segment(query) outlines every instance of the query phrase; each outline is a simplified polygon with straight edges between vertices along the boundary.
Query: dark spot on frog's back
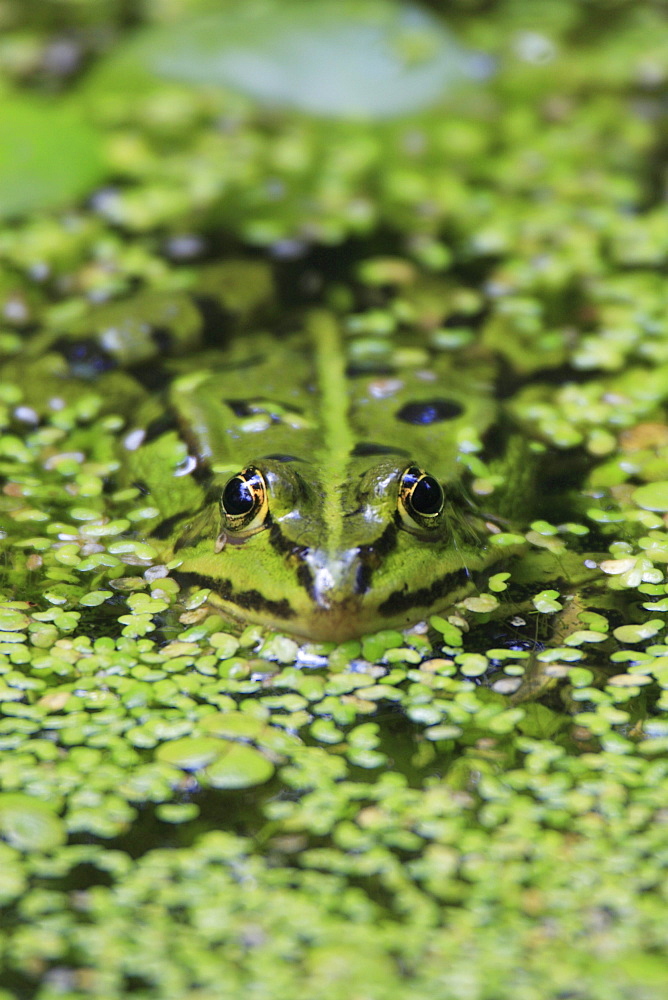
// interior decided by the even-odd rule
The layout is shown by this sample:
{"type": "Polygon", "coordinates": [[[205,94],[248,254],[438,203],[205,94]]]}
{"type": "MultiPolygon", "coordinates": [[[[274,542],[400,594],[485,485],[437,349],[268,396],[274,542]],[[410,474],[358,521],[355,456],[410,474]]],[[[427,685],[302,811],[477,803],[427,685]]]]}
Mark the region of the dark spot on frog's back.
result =
{"type": "Polygon", "coordinates": [[[250,369],[260,365],[266,360],[263,354],[257,354],[234,360],[226,360],[222,369],[226,373],[233,371],[240,371],[250,369]]]}
{"type": "Polygon", "coordinates": [[[409,454],[407,450],[374,442],[359,442],[353,449],[351,453],[351,457],[368,457],[386,455],[398,455],[405,456],[409,454]]]}
{"type": "Polygon", "coordinates": [[[347,378],[352,378],[370,376],[388,376],[395,373],[395,369],[391,364],[374,361],[366,364],[360,362],[348,365],[345,372],[347,378]]]}
{"type": "Polygon", "coordinates": [[[460,415],[464,408],[459,402],[444,398],[434,398],[426,400],[414,401],[405,404],[395,413],[398,419],[413,425],[428,425],[452,419],[460,415]]]}
{"type": "Polygon", "coordinates": [[[278,409],[291,413],[299,414],[303,413],[301,409],[292,405],[283,403],[273,402],[269,400],[255,397],[257,398],[240,399],[223,398],[222,402],[230,408],[236,417],[242,418],[252,416],[261,413],[266,413],[271,414],[273,410],[278,409]]]}
{"type": "Polygon", "coordinates": [[[256,411],[253,406],[250,400],[227,399],[223,398],[223,403],[227,405],[232,411],[236,417],[242,418],[250,416],[256,411]]]}

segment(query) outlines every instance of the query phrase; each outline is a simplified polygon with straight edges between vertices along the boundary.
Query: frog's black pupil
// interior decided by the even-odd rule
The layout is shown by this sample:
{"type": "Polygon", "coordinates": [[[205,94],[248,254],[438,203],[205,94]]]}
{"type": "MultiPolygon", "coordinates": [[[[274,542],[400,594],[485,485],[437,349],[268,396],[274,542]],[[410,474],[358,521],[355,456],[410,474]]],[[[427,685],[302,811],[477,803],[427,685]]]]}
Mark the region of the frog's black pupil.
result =
{"type": "Polygon", "coordinates": [[[226,513],[230,515],[241,515],[249,513],[252,510],[254,502],[253,494],[246,481],[239,476],[235,476],[226,485],[223,491],[222,498],[222,504],[226,513]]]}
{"type": "Polygon", "coordinates": [[[439,483],[431,476],[425,474],[419,481],[414,488],[411,496],[412,505],[417,514],[430,515],[436,514],[440,511],[443,501],[443,492],[439,483]]]}

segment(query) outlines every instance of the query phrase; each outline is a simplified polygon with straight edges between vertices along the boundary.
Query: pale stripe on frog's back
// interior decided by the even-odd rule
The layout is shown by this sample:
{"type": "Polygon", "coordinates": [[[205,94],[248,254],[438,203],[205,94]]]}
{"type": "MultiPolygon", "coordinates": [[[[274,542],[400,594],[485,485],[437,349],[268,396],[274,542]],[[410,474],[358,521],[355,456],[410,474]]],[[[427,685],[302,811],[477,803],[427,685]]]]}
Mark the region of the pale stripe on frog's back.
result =
{"type": "Polygon", "coordinates": [[[321,431],[321,443],[317,453],[323,498],[322,516],[327,526],[329,552],[339,552],[343,542],[343,518],[344,514],[342,492],[344,484],[347,480],[349,463],[358,439],[352,430],[349,418],[349,382],[346,377],[346,359],[342,348],[340,331],[332,315],[323,311],[310,313],[308,329],[314,350],[314,363],[316,379],[319,391],[319,416],[321,431]]]}

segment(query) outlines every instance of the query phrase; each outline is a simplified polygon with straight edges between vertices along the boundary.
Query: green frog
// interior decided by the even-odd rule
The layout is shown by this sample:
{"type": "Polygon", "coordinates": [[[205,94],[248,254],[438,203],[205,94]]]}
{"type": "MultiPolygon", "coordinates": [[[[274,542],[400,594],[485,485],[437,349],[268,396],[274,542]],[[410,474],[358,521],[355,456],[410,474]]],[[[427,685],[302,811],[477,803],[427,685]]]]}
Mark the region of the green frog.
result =
{"type": "MultiPolygon", "coordinates": [[[[153,532],[177,566],[180,582],[210,589],[210,602],[233,618],[258,623],[310,639],[340,641],[385,627],[405,627],[449,606],[476,587],[486,570],[510,551],[492,540],[499,528],[471,494],[469,466],[484,434],[496,425],[498,406],[493,395],[493,372],[487,363],[432,349],[417,336],[375,358],[351,356],[352,342],[332,313],[322,310],[309,314],[304,329],[282,339],[251,334],[238,338],[228,353],[208,353],[205,367],[174,378],[166,398],[190,453],[172,475],[165,471],[160,449],[129,435],[134,450],[128,457],[133,480],[141,482],[162,515],[153,532]],[[207,484],[201,509],[193,505],[193,478],[207,484]]],[[[515,492],[529,488],[522,461],[515,461],[515,492]]]]}
{"type": "Polygon", "coordinates": [[[520,537],[503,531],[505,524],[524,525],[537,512],[536,494],[549,489],[549,512],[556,510],[547,472],[536,457],[543,446],[528,433],[515,431],[496,393],[499,372],[485,343],[455,347],[447,329],[439,331],[438,319],[448,302],[448,286],[414,284],[412,309],[422,322],[401,322],[393,334],[374,325],[373,313],[338,314],[319,308],[295,318],[293,330],[286,334],[286,310],[278,303],[267,268],[255,262],[233,260],[197,269],[184,289],[143,292],[93,308],[77,303],[78,318],[58,307],[15,359],[4,362],[3,376],[22,387],[23,411],[33,420],[93,394],[102,412],[125,424],[118,445],[119,468],[109,485],[139,488],[147,500],[141,531],[182,585],[208,589],[210,602],[236,623],[253,622],[309,639],[339,641],[381,629],[408,627],[486,587],[487,577],[522,551],[516,577],[520,586],[580,579],[582,556],[566,566],[563,553],[537,566],[520,537]]]}

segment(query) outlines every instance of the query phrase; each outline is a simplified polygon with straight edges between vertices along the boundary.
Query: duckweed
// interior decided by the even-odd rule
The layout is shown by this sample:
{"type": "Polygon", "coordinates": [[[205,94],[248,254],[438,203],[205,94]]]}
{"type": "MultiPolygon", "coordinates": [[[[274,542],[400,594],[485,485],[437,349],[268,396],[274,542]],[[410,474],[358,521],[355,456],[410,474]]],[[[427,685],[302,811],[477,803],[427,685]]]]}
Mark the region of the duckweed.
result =
{"type": "MultiPolygon", "coordinates": [[[[0,230],[0,472],[0,599],[0,998],[210,997],[437,998],[660,1000],[665,992],[666,807],[668,732],[666,421],[665,224],[660,165],[664,22],[654,4],[620,2],[606,11],[570,0],[542,6],[539,25],[531,3],[491,3],[483,14],[456,0],[447,11],[453,38],[496,61],[483,84],[462,89],[458,104],[379,124],[271,112],[225,90],[139,79],[103,89],[106,38],[128,46],[127,18],[113,2],[78,11],[57,2],[48,18],[9,1],[0,53],[0,77],[16,121],[31,124],[15,91],[49,90],[56,121],[62,89],[87,102],[74,116],[95,146],[85,184],[76,164],[59,204],[113,176],[86,204],[52,216],[48,171],[30,170],[32,217],[10,219],[0,230]],[[209,308],[214,291],[223,295],[212,325],[232,336],[275,324],[274,280],[284,309],[319,298],[342,313],[359,365],[377,363],[398,331],[424,330],[437,351],[493,350],[515,382],[503,386],[510,420],[532,441],[537,509],[489,522],[508,558],[472,595],[413,631],[387,630],[341,644],[307,644],[251,626],[237,631],[208,607],[209,591],[184,589],[161,547],[158,524],[201,503],[201,483],[179,474],[163,509],[150,478],[154,465],[187,472],[187,448],[173,432],[142,445],[128,416],[147,406],[149,424],[164,414],[140,361],[161,345],[142,329],[142,316],[176,308],[170,372],[198,384],[187,357],[210,345],[189,289],[209,308]],[[80,85],[81,69],[98,62],[100,75],[80,85]]],[[[504,474],[468,429],[459,442],[478,508],[504,492],[504,474]]],[[[137,15],[172,32],[190,4],[176,1],[137,15]]],[[[421,37],[402,56],[406,73],[422,65],[421,37]]],[[[425,353],[403,345],[403,361],[424,367],[425,353]]]]}
{"type": "Polygon", "coordinates": [[[65,842],[66,834],[62,820],[51,807],[41,800],[22,793],[5,792],[0,794],[0,834],[9,845],[22,851],[49,852],[59,847],[65,842]]]}
{"type": "Polygon", "coordinates": [[[633,500],[640,506],[649,510],[656,511],[664,511],[668,510],[668,482],[662,481],[647,484],[635,490],[632,495],[633,500]]]}

